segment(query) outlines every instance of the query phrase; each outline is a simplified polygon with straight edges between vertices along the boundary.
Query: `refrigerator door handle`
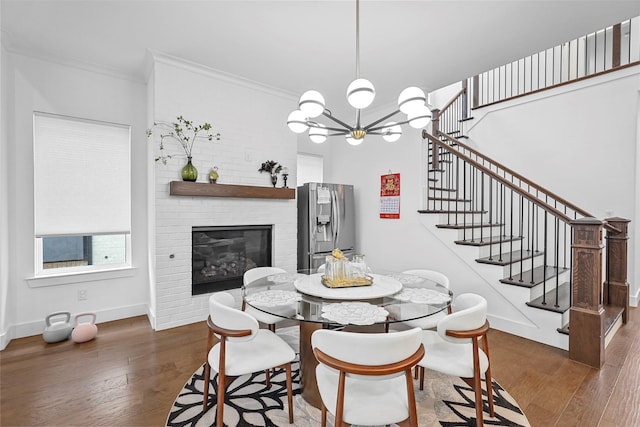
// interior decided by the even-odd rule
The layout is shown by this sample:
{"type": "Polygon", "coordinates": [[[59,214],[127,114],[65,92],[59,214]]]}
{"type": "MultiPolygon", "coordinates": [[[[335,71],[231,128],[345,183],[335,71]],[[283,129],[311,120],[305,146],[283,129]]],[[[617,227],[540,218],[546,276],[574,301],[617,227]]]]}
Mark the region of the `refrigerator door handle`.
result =
{"type": "Polygon", "coordinates": [[[332,211],[335,226],[334,229],[333,238],[334,248],[337,248],[337,241],[340,230],[340,210],[338,204],[338,198],[335,190],[332,190],[331,194],[332,198],[332,211]]]}

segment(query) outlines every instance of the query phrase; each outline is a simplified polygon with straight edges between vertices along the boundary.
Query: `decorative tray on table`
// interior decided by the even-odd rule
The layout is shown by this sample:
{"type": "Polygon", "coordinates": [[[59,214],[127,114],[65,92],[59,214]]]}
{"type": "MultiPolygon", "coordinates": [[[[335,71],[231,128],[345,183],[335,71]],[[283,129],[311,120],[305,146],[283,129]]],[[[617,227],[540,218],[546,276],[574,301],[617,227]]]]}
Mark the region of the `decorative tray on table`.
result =
{"type": "Polygon", "coordinates": [[[373,284],[373,277],[370,276],[358,277],[351,279],[330,279],[323,275],[321,277],[321,281],[323,285],[329,288],[344,288],[364,286],[369,286],[373,284]]]}

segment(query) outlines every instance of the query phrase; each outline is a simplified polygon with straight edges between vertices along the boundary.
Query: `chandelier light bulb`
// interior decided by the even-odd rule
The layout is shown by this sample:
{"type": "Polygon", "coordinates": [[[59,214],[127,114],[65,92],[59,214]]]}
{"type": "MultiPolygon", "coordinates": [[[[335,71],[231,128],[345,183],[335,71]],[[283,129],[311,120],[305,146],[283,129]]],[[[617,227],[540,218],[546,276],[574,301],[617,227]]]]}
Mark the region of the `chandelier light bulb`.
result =
{"type": "Polygon", "coordinates": [[[318,91],[310,90],[303,93],[299,101],[299,108],[305,116],[310,118],[314,118],[322,114],[325,108],[325,101],[323,96],[318,91]]]}
{"type": "Polygon", "coordinates": [[[375,90],[373,84],[369,81],[365,79],[356,79],[347,87],[347,100],[351,106],[357,109],[362,109],[368,107],[373,101],[375,97],[375,90]]]}
{"type": "Polygon", "coordinates": [[[287,123],[289,129],[295,133],[302,133],[306,131],[309,127],[306,122],[306,117],[304,113],[299,110],[295,110],[288,116],[287,123]]]}
{"type": "Polygon", "coordinates": [[[395,122],[389,122],[384,124],[385,128],[382,128],[381,132],[384,140],[388,142],[395,142],[400,138],[402,134],[402,127],[395,122]]]}
{"type": "Polygon", "coordinates": [[[401,112],[405,114],[409,114],[414,110],[419,108],[425,106],[426,101],[426,97],[424,92],[420,88],[416,87],[408,87],[401,92],[398,99],[398,106],[401,112]]]}
{"type": "Polygon", "coordinates": [[[327,138],[328,132],[325,125],[321,124],[317,124],[318,127],[313,126],[309,127],[309,137],[312,142],[319,144],[325,142],[327,138]]]}
{"type": "Polygon", "coordinates": [[[349,134],[346,135],[346,140],[350,145],[355,146],[360,145],[364,140],[364,138],[357,139],[352,136],[349,134]]]}
{"type": "Polygon", "coordinates": [[[431,111],[425,106],[415,109],[408,114],[407,118],[411,127],[418,129],[424,128],[430,122],[431,116],[431,111]]]}

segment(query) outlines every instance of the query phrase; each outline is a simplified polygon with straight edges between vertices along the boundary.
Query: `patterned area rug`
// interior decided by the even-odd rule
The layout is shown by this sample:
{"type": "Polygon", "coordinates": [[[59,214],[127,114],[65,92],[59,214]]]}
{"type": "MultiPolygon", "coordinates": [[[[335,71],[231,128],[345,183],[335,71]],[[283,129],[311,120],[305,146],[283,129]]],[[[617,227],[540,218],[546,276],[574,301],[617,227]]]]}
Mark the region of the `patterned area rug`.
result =
{"type": "MultiPolygon", "coordinates": [[[[266,389],[264,372],[257,373],[236,378],[228,387],[224,411],[224,427],[272,426],[289,426],[286,390],[286,377],[283,369],[271,376],[271,389],[266,389]]],[[[427,370],[425,374],[425,385],[423,391],[418,390],[418,382],[414,381],[417,399],[419,426],[476,426],[474,392],[466,383],[459,378],[447,376],[438,372],[427,370]]],[[[215,426],[216,406],[217,375],[212,375],[207,413],[202,412],[204,378],[204,364],[190,378],[175,400],[167,419],[167,426],[176,427],[196,427],[215,426]]],[[[484,424],[495,426],[530,426],[529,422],[515,401],[497,382],[493,381],[495,417],[489,418],[485,392],[484,424]]],[[[299,364],[293,363],[294,398],[294,426],[299,427],[320,427],[320,410],[308,404],[299,393],[299,364]]],[[[297,351],[297,338],[296,329],[283,328],[277,333],[297,351]]],[[[333,417],[328,414],[328,425],[333,427],[333,417]]],[[[483,390],[487,389],[483,381],[483,390]]]]}
{"type": "MultiPolygon", "coordinates": [[[[224,425],[232,427],[259,426],[289,426],[286,400],[285,371],[277,371],[272,380],[272,387],[268,391],[264,385],[264,372],[236,378],[229,386],[224,413],[224,425]]],[[[416,384],[416,396],[420,426],[476,426],[473,390],[458,378],[446,376],[434,371],[426,371],[424,391],[419,391],[416,384]]],[[[212,393],[209,397],[209,411],[202,413],[204,365],[195,372],[178,396],[172,407],[167,420],[167,426],[214,426],[217,379],[215,375],[211,381],[212,393]]],[[[484,425],[510,426],[529,426],[528,420],[511,396],[495,381],[493,383],[496,417],[490,419],[485,402],[484,425]]],[[[297,363],[294,367],[294,425],[302,427],[320,427],[320,410],[307,404],[299,393],[298,383],[299,373],[297,363]]],[[[329,414],[328,425],[333,425],[333,418],[329,414]]]]}

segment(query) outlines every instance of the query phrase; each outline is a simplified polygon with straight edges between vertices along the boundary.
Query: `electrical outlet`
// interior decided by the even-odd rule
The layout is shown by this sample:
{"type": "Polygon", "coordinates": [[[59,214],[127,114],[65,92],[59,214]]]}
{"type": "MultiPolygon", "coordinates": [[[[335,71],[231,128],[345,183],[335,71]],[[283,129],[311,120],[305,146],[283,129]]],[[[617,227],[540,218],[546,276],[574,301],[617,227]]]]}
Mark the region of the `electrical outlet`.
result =
{"type": "Polygon", "coordinates": [[[77,295],[78,301],[88,300],[87,299],[87,290],[85,289],[80,289],[82,290],[78,290],[78,294],[77,295]]]}

